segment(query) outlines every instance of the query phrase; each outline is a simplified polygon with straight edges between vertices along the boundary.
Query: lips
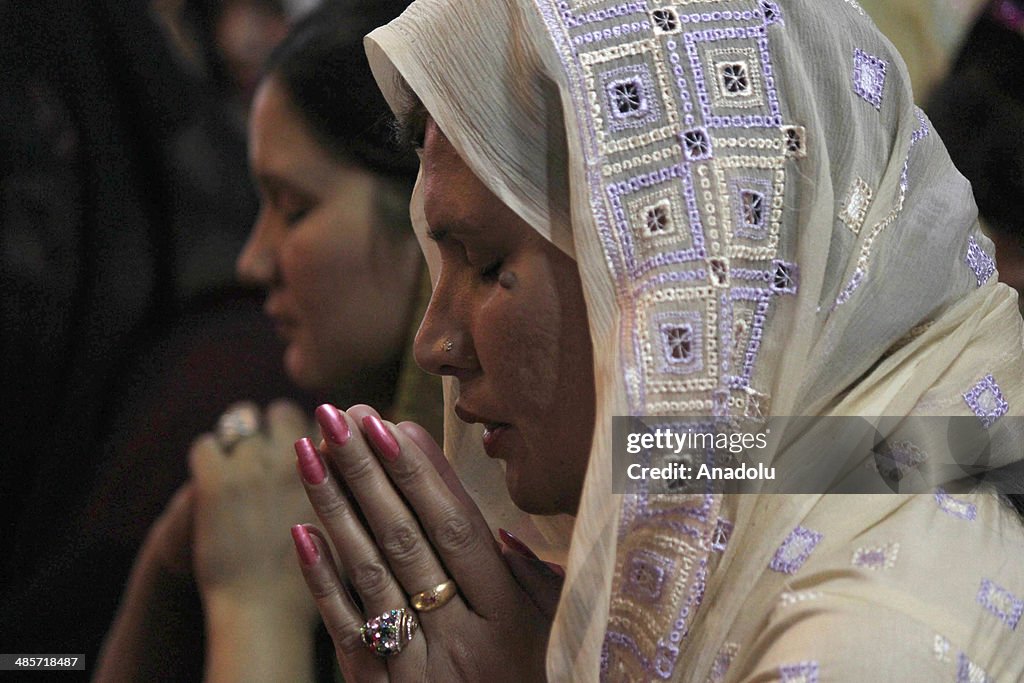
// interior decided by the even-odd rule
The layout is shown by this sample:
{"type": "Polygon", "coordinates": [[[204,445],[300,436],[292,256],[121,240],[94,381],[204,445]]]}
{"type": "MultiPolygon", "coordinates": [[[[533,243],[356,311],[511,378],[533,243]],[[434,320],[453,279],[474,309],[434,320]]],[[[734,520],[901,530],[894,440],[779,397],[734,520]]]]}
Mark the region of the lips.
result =
{"type": "Polygon", "coordinates": [[[511,427],[511,425],[500,423],[493,423],[485,426],[482,438],[485,451],[492,458],[496,457],[499,443],[502,437],[511,427]]]}
{"type": "Polygon", "coordinates": [[[294,331],[297,326],[297,321],[292,317],[286,314],[277,300],[272,298],[267,301],[264,307],[264,313],[272,322],[279,337],[287,341],[294,335],[294,331]]]}
{"type": "Polygon", "coordinates": [[[498,448],[504,434],[510,429],[512,425],[481,416],[456,404],[455,411],[460,420],[472,424],[484,424],[484,430],[482,436],[484,449],[490,457],[497,457],[498,448]]]}

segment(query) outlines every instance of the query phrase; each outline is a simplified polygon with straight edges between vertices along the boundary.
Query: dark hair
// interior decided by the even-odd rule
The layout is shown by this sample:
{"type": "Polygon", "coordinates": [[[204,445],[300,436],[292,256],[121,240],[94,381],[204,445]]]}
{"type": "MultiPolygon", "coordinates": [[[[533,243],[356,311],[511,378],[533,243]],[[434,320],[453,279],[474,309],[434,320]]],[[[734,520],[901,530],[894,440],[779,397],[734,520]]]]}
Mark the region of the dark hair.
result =
{"type": "Polygon", "coordinates": [[[354,162],[375,172],[412,184],[418,168],[418,159],[409,151],[396,143],[394,118],[375,82],[365,55],[363,36],[399,15],[411,0],[351,0],[327,3],[301,21],[271,55],[264,69],[264,79],[273,78],[285,88],[294,106],[303,117],[320,144],[338,159],[354,162]]]}
{"type": "MultiPolygon", "coordinates": [[[[993,9],[981,17],[968,36],[950,74],[931,97],[926,110],[958,169],[971,181],[980,213],[991,228],[1016,239],[1024,247],[1024,225],[1016,198],[1024,196],[1024,136],[1020,135],[1024,122],[1024,40],[1019,33],[1002,24],[993,9]]],[[[1005,2],[1000,5],[1016,5],[1024,12],[1024,2],[1005,2]]]]}

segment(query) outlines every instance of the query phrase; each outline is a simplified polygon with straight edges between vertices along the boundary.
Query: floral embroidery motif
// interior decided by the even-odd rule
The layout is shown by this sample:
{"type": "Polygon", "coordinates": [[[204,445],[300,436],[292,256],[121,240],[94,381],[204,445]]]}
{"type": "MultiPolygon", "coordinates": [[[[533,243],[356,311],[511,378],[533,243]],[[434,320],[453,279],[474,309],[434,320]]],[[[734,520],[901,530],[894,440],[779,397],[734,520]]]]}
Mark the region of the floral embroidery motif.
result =
{"type": "Polygon", "coordinates": [[[687,160],[692,161],[703,161],[711,158],[712,154],[711,140],[706,128],[697,128],[682,132],[680,137],[687,160]]]}
{"type": "Polygon", "coordinates": [[[760,241],[767,238],[769,234],[769,219],[773,209],[770,199],[771,186],[769,182],[761,179],[744,177],[735,179],[732,183],[735,205],[734,232],[737,236],[760,241]]]}
{"type": "Polygon", "coordinates": [[[646,227],[646,234],[649,236],[661,236],[674,232],[674,225],[671,213],[671,203],[668,199],[664,199],[655,204],[645,208],[643,212],[644,224],[646,227]]]}
{"type": "Polygon", "coordinates": [[[873,570],[890,569],[895,566],[896,561],[899,549],[899,544],[894,541],[883,546],[858,548],[854,553],[852,559],[852,565],[859,567],[873,570]]]}
{"type": "Polygon", "coordinates": [[[667,34],[678,33],[681,28],[681,24],[676,10],[672,7],[664,7],[651,10],[651,18],[654,25],[656,34],[667,34]]]}
{"type": "Polygon", "coordinates": [[[796,294],[798,287],[798,270],[796,264],[786,262],[779,260],[772,261],[772,279],[770,285],[771,290],[780,294],[796,294]]]}
{"type": "Polygon", "coordinates": [[[600,73],[600,79],[603,84],[607,106],[610,116],[608,120],[608,129],[613,133],[630,130],[657,123],[663,116],[649,67],[644,64],[609,69],[600,73]]]}
{"type": "Polygon", "coordinates": [[[806,158],[806,142],[805,144],[806,132],[805,127],[801,126],[787,125],[781,128],[785,137],[785,149],[787,157],[798,158],[806,158]]]}
{"type": "Polygon", "coordinates": [[[970,236],[968,240],[968,249],[964,261],[974,272],[977,280],[978,287],[980,287],[988,281],[996,271],[996,265],[994,259],[986,253],[978,243],[974,236],[970,236]]]}
{"type": "Polygon", "coordinates": [[[653,602],[660,597],[665,578],[671,574],[673,567],[673,563],[671,559],[646,550],[638,550],[633,553],[627,561],[628,572],[626,581],[623,590],[644,601],[653,602]]]}
{"type": "Polygon", "coordinates": [[[983,579],[976,598],[978,603],[1001,620],[1012,630],[1016,629],[1024,612],[1024,599],[1019,598],[988,579],[983,579]]]}
{"type": "Polygon", "coordinates": [[[673,364],[692,362],[694,356],[693,343],[693,328],[689,325],[663,325],[661,329],[664,337],[666,348],[666,359],[673,364]]]}
{"type": "Polygon", "coordinates": [[[707,51],[708,68],[714,75],[712,86],[715,103],[720,106],[749,108],[763,105],[763,98],[758,54],[753,48],[727,48],[707,51]]]}
{"type": "Polygon", "coordinates": [[[859,235],[861,229],[864,223],[872,198],[872,191],[865,181],[857,176],[844,202],[839,217],[844,223],[855,235],[859,235]]]}
{"type": "Polygon", "coordinates": [[[787,574],[795,574],[805,563],[817,545],[823,539],[823,534],[799,526],[794,529],[776,552],[768,567],[774,571],[787,574]]]}
{"type": "Polygon", "coordinates": [[[643,85],[639,79],[633,78],[628,80],[612,82],[608,87],[608,91],[613,103],[615,112],[620,116],[627,116],[642,113],[647,106],[643,94],[643,85]]]}
{"type": "Polygon", "coordinates": [[[729,260],[722,257],[713,257],[708,259],[708,268],[711,284],[716,287],[724,288],[729,286],[730,278],[729,260]]]}
{"type": "Polygon", "coordinates": [[[977,506],[968,501],[957,499],[947,494],[943,489],[940,488],[935,491],[935,499],[940,509],[950,515],[969,521],[974,521],[977,516],[977,506]]]}
{"type": "Polygon", "coordinates": [[[776,2],[769,0],[759,0],[759,5],[766,24],[781,23],[782,19],[780,10],[776,2]]]}
{"type": "Polygon", "coordinates": [[[986,428],[991,427],[997,420],[1008,412],[1009,406],[993,376],[989,374],[969,391],[963,395],[965,401],[986,428]]]}
{"type": "Polygon", "coordinates": [[[692,374],[700,371],[703,367],[701,348],[703,337],[701,330],[701,314],[695,311],[679,311],[659,314],[655,317],[661,336],[664,364],[658,369],[662,372],[677,374],[692,374]]]}
{"type": "Polygon", "coordinates": [[[732,522],[720,517],[712,536],[711,549],[716,552],[724,552],[731,536],[734,526],[732,522]]]}
{"type": "Polygon", "coordinates": [[[794,664],[781,666],[779,669],[779,675],[781,683],[818,683],[819,679],[819,666],[817,662],[813,661],[807,661],[794,664]]]}
{"type": "Polygon", "coordinates": [[[880,111],[886,78],[887,62],[877,57],[868,54],[858,48],[854,52],[853,86],[856,93],[880,111]]]}

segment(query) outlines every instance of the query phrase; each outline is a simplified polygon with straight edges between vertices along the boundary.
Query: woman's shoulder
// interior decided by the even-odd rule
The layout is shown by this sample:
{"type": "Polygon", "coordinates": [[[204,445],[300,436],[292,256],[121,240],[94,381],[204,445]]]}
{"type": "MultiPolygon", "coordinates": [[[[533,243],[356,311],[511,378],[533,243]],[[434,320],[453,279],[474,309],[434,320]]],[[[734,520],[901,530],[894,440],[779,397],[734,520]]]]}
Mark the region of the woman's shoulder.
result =
{"type": "Polygon", "coordinates": [[[845,505],[838,498],[808,516],[799,528],[803,538],[814,536],[814,547],[805,543],[794,558],[783,543],[752,597],[763,605],[765,617],[757,627],[744,629],[750,636],[740,680],[852,680],[965,681],[1022,680],[1024,674],[1024,595],[1024,526],[1017,515],[992,495],[953,495],[938,490],[934,495],[909,498],[885,511],[875,522],[856,532],[826,520],[836,520],[845,505]]]}

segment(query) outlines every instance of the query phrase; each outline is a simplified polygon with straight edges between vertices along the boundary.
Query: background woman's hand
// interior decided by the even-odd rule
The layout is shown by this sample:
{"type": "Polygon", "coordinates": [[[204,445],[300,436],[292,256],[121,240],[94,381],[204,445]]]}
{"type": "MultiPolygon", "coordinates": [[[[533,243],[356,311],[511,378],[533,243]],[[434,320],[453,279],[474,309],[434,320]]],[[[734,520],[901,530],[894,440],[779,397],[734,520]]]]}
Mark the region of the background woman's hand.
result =
{"type": "MultiPolygon", "coordinates": [[[[207,636],[207,680],[298,680],[310,674],[312,663],[312,639],[318,615],[293,556],[288,527],[297,520],[310,520],[315,517],[296,475],[292,442],[311,431],[311,424],[299,408],[289,403],[277,402],[264,412],[260,431],[236,441],[228,453],[214,435],[205,435],[196,441],[189,456],[193,490],[193,566],[205,613],[207,636]]],[[[249,403],[231,408],[257,410],[249,403]]]]}
{"type": "Polygon", "coordinates": [[[415,424],[391,425],[366,406],[356,406],[345,413],[324,405],[316,412],[325,439],[319,451],[308,438],[295,444],[308,496],[337,552],[337,564],[322,534],[300,526],[294,532],[303,572],[332,638],[346,681],[544,681],[545,650],[560,577],[535,560],[519,563],[519,580],[506,561],[478,509],[460,485],[439,447],[415,424]],[[400,653],[382,659],[363,644],[359,629],[365,621],[395,608],[415,615],[420,627],[400,653]],[[459,593],[442,607],[417,613],[412,610],[408,596],[453,579],[459,593]]]}

